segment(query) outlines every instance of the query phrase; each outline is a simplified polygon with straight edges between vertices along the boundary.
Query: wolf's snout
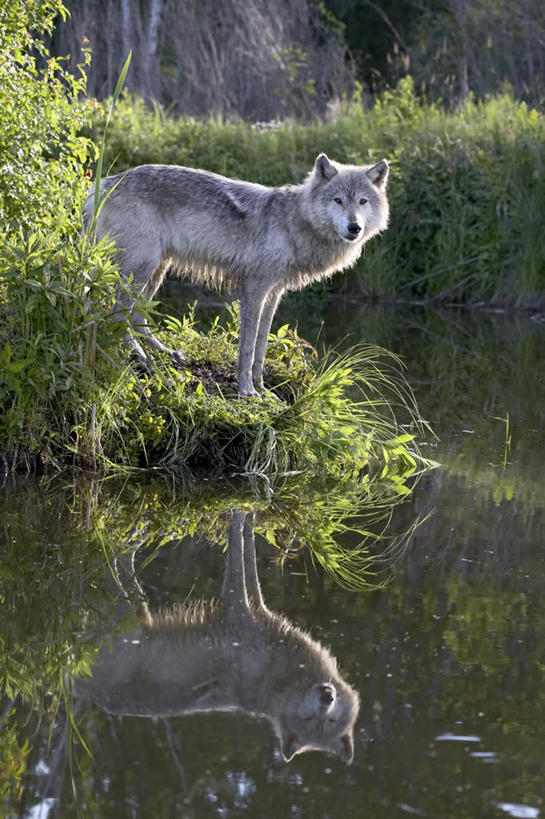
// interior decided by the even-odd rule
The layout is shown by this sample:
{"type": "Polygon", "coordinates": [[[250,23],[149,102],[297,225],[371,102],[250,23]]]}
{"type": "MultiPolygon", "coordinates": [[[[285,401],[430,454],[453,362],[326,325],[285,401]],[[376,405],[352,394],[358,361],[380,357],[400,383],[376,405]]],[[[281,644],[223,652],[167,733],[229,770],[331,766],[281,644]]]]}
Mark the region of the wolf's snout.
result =
{"type": "Polygon", "coordinates": [[[360,225],[356,222],[353,222],[348,224],[348,228],[349,233],[355,236],[356,236],[360,233],[361,229],[360,225]]]}
{"type": "Polygon", "coordinates": [[[335,697],[335,691],[332,685],[328,684],[322,684],[320,687],[320,700],[323,705],[329,705],[334,701],[335,697]]]}

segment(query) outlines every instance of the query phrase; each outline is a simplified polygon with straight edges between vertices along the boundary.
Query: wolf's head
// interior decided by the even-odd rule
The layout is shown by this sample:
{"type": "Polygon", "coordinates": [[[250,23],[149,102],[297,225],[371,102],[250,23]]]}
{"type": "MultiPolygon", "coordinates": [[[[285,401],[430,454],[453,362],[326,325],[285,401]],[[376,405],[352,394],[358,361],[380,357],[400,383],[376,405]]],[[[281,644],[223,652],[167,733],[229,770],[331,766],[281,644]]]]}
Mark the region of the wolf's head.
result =
{"type": "Polygon", "coordinates": [[[317,157],[313,170],[307,180],[306,212],[314,227],[322,231],[328,236],[338,238],[349,244],[361,243],[387,227],[389,212],[386,190],[389,168],[385,159],[372,166],[359,166],[345,165],[330,160],[322,153],[317,157]]]}
{"type": "Polygon", "coordinates": [[[297,754],[312,750],[334,754],[348,764],[352,763],[354,752],[354,726],[359,710],[359,698],[357,692],[338,678],[327,682],[316,683],[303,692],[294,693],[283,702],[282,712],[276,715],[274,722],[280,741],[282,754],[285,761],[289,761],[297,754]]]}

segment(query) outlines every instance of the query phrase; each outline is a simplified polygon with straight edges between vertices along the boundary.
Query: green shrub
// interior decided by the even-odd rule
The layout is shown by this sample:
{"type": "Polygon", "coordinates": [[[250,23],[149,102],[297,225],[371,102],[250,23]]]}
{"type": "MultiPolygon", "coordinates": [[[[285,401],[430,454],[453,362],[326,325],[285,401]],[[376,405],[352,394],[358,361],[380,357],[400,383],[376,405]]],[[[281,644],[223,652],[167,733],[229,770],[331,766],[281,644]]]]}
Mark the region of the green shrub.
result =
{"type": "Polygon", "coordinates": [[[0,4],[0,44],[2,56],[0,63],[0,205],[0,219],[4,238],[30,230],[67,228],[71,215],[79,206],[85,183],[85,165],[94,154],[94,145],[80,133],[88,114],[78,100],[85,90],[84,66],[78,79],[68,72],[64,60],[50,57],[40,35],[52,31],[55,15],[66,13],[63,6],[54,0],[37,3],[17,1],[0,4]]]}

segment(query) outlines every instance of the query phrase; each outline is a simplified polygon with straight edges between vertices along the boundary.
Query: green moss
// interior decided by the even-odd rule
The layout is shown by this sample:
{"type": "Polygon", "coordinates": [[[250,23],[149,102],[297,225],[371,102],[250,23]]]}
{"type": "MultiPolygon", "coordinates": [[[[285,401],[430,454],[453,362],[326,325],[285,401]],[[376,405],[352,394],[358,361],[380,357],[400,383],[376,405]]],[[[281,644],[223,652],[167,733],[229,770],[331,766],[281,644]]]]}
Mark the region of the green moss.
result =
{"type": "MultiPolygon", "coordinates": [[[[395,439],[400,444],[394,406],[406,417],[418,418],[410,393],[395,358],[376,348],[362,348],[318,362],[316,352],[285,325],[271,339],[265,375],[266,390],[259,399],[238,397],[236,384],[237,316],[233,310],[225,326],[216,321],[207,333],[196,332],[191,313],[181,323],[169,318],[163,339],[186,354],[184,364],[175,369],[169,361],[156,356],[155,371],[150,377],[129,366],[97,405],[95,420],[96,459],[113,467],[158,467],[178,475],[188,468],[217,472],[234,469],[253,474],[280,474],[296,470],[319,470],[342,478],[368,468],[370,459],[384,463],[395,439]]],[[[404,445],[393,456],[403,464],[402,473],[415,471],[417,464],[404,445]]],[[[82,424],[78,431],[78,441],[85,441],[87,432],[82,424]]]]}

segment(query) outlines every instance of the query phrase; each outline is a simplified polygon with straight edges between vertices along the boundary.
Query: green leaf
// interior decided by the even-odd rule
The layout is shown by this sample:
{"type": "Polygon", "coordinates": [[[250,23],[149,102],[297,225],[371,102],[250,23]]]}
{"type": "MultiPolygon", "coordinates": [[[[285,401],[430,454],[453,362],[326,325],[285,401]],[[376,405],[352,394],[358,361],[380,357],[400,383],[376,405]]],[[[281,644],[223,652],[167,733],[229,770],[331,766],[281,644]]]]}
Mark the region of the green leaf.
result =
{"type": "Polygon", "coordinates": [[[0,353],[0,366],[7,368],[10,362],[12,353],[11,349],[11,345],[7,341],[3,349],[0,353]]]}

